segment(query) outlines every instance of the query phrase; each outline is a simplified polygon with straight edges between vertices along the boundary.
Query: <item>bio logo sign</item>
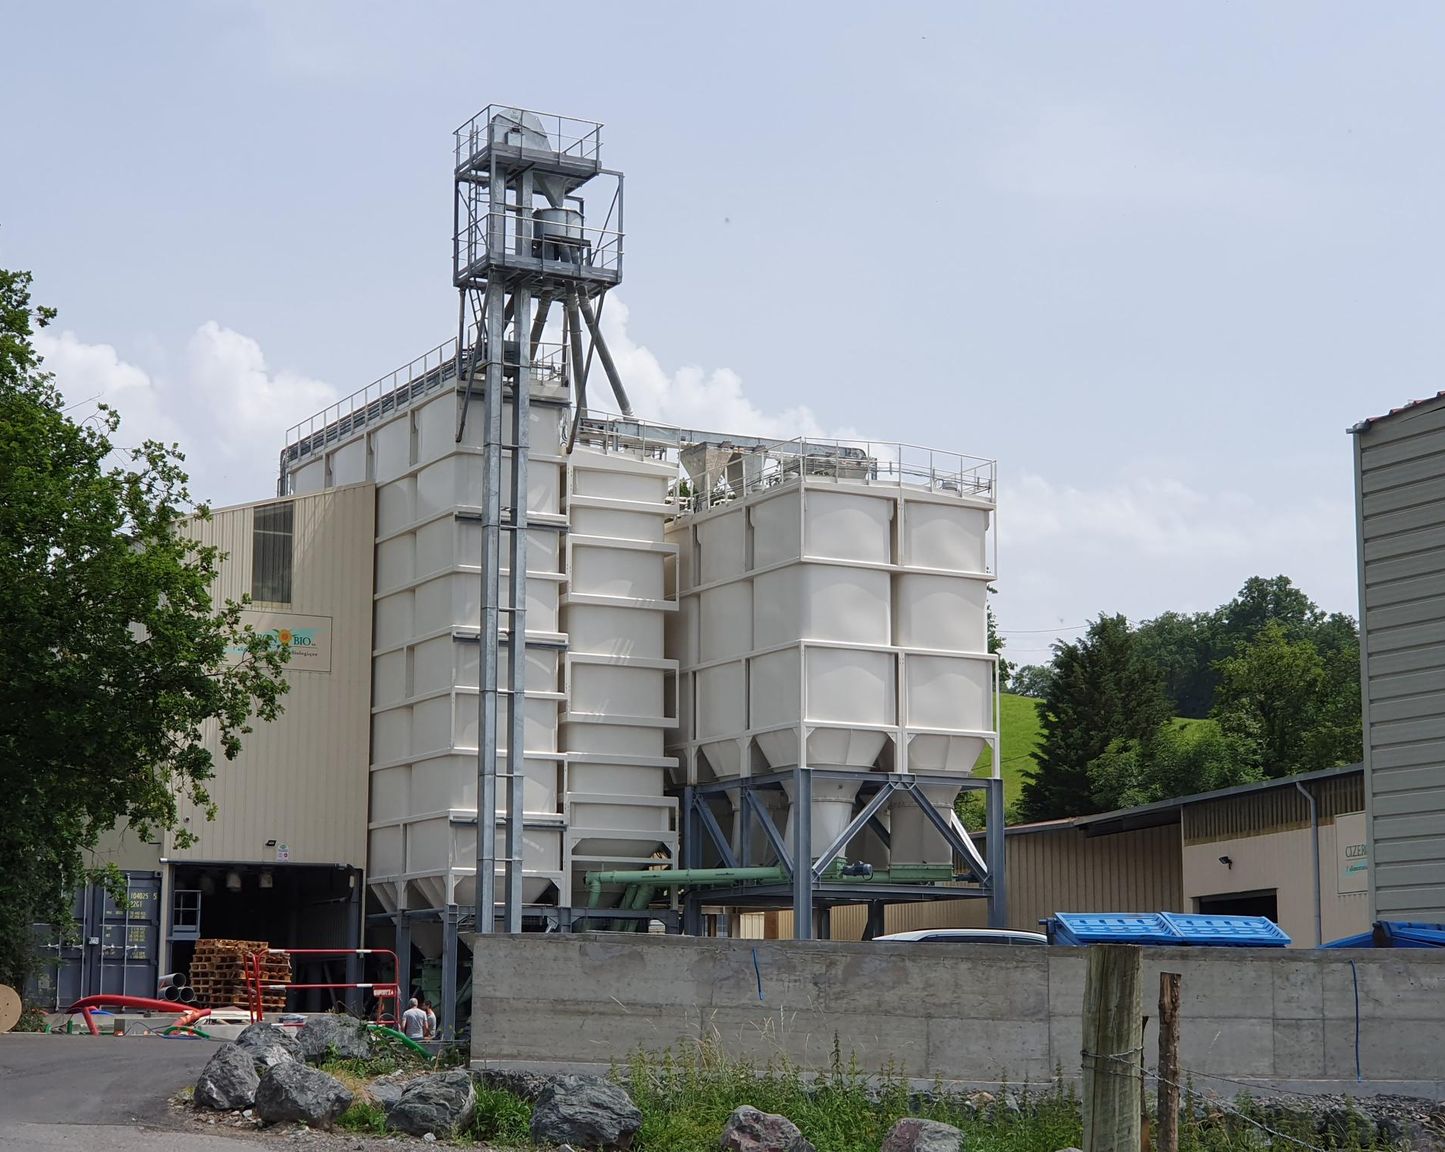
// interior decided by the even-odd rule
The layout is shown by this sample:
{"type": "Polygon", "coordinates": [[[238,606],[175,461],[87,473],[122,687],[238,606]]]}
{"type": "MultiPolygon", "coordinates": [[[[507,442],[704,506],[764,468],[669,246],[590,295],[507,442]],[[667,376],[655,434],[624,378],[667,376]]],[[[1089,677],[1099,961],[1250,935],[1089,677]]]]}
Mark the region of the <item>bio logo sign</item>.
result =
{"type": "MultiPolygon", "coordinates": [[[[329,672],[331,660],[331,618],[260,612],[243,612],[243,623],[249,624],[256,633],[269,636],[273,642],[290,650],[290,658],[286,666],[288,670],[329,672]]],[[[232,655],[239,657],[244,650],[238,647],[232,649],[232,655]]]]}
{"type": "Polygon", "coordinates": [[[1335,826],[1337,863],[1337,892],[1341,894],[1367,892],[1369,865],[1365,823],[1365,813],[1341,813],[1336,817],[1335,826]]]}

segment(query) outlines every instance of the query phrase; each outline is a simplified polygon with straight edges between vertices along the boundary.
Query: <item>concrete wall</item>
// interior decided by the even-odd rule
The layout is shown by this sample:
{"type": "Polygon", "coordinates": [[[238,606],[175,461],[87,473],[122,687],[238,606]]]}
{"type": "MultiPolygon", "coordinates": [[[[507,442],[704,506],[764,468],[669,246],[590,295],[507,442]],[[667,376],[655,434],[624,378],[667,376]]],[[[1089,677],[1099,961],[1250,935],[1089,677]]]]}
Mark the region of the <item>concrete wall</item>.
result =
{"type": "MultiPolygon", "coordinates": [[[[834,1038],[870,1072],[891,1061],[911,1077],[972,1083],[1042,1081],[1079,1072],[1085,953],[1082,949],[970,947],[596,935],[475,938],[476,971],[488,974],[474,986],[473,1057],[483,1061],[542,1064],[609,1064],[642,1049],[655,1051],[712,1037],[731,1053],[762,1060],[783,1054],[807,1068],[825,1068],[834,1038]]],[[[1445,1079],[1445,956],[1428,951],[1330,952],[1147,949],[1145,953],[1144,1012],[1155,1017],[1160,969],[1183,973],[1181,1065],[1200,1086],[1227,1093],[1232,1086],[1207,1082],[1207,1075],[1353,1091],[1404,1091],[1439,1096],[1445,1079]],[[1356,1084],[1356,991],[1358,987],[1361,1083],[1356,1084]]],[[[1151,1023],[1144,1042],[1151,1065],[1158,1037],[1151,1023]]]]}

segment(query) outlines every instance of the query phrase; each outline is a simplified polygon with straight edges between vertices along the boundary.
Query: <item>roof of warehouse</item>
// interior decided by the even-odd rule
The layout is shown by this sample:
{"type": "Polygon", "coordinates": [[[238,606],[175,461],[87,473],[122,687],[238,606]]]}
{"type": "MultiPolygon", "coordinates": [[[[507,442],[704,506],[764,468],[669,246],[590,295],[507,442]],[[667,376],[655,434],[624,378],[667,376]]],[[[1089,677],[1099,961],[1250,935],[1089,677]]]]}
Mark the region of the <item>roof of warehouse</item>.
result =
{"type": "Polygon", "coordinates": [[[1416,409],[1440,400],[1445,399],[1445,391],[1440,391],[1433,396],[1409,402],[1382,415],[1367,418],[1347,430],[1351,434],[1362,432],[1378,422],[1416,409]]]}
{"type": "Polygon", "coordinates": [[[1011,826],[1006,829],[1007,834],[1028,834],[1072,827],[1088,835],[1098,835],[1165,825],[1177,822],[1184,807],[1205,801],[1264,792],[1279,788],[1293,788],[1295,784],[1346,776],[1363,771],[1363,765],[1358,763],[1280,778],[1265,780],[1098,814],[1011,826]]]}

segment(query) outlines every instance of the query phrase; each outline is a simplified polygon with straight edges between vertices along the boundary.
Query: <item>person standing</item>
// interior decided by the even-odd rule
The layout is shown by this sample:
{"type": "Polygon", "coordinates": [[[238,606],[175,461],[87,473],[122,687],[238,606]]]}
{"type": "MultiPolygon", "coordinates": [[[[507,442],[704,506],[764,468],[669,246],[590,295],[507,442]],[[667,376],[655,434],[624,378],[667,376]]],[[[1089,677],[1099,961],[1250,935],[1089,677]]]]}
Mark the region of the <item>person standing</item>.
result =
{"type": "Polygon", "coordinates": [[[429,1000],[423,1000],[421,1006],[427,1018],[426,1038],[431,1039],[436,1038],[437,1028],[437,1018],[433,1006],[429,1000]]]}
{"type": "Polygon", "coordinates": [[[409,999],[409,1006],[403,1014],[401,1022],[403,1034],[414,1040],[420,1040],[426,1037],[427,1023],[427,1013],[418,1006],[418,1001],[415,996],[409,999]]]}

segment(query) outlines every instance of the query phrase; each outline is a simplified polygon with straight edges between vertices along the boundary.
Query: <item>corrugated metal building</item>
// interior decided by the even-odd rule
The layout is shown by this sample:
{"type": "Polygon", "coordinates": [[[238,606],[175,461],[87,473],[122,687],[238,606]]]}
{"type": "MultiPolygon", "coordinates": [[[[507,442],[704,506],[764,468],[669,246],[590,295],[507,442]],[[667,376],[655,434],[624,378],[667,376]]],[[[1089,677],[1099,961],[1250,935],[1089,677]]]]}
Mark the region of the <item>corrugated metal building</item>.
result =
{"type": "Polygon", "coordinates": [[[36,1000],[56,1008],[87,992],[116,991],[154,995],[157,972],[185,969],[198,937],[255,939],[295,948],[361,944],[367,838],[375,487],[359,484],[323,492],[216,510],[209,521],[193,521],[187,530],[225,555],[211,593],[216,604],[252,597],[242,618],[291,646],[283,714],[273,723],[256,725],[235,761],[218,754],[208,790],[220,813],[214,822],[187,800],[179,803],[180,824],[197,839],[183,848],[172,835],[148,844],[131,829],[118,828],[97,845],[96,861],[116,863],[143,899],[127,912],[90,889],[76,897],[81,940],[41,947],[49,961],[29,992],[36,1000]]]}
{"type": "Polygon", "coordinates": [[[1445,922],[1445,397],[1444,393],[1357,425],[1354,435],[1368,846],[1371,862],[1370,904],[1376,918],[1445,922]]]}
{"type": "MultiPolygon", "coordinates": [[[[1366,930],[1370,922],[1365,889],[1368,866],[1364,855],[1363,772],[1358,764],[1097,815],[1008,828],[1007,869],[1008,928],[1037,931],[1041,921],[1056,912],[1188,911],[1267,915],[1284,929],[1299,948],[1366,930]]],[[[985,920],[971,901],[887,906],[883,931],[892,932],[948,927],[985,927],[985,920]]],[[[763,937],[790,935],[789,913],[749,913],[741,916],[741,934],[763,937]]],[[[833,911],[832,938],[857,940],[865,937],[867,906],[857,905],[833,911]]]]}

